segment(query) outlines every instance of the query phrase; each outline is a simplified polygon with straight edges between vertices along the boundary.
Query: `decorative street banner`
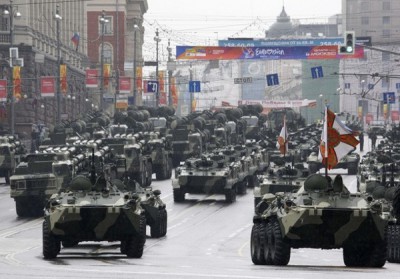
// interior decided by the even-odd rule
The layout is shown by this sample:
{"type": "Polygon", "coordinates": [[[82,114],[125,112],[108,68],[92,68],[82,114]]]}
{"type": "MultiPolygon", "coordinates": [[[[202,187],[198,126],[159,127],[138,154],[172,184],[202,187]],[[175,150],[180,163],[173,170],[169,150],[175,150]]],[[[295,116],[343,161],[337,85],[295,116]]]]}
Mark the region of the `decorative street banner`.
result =
{"type": "Polygon", "coordinates": [[[86,87],[89,88],[97,88],[98,86],[98,70],[96,69],[86,69],[86,87]]]}
{"type": "Polygon", "coordinates": [[[165,87],[165,80],[166,72],[164,71],[159,71],[158,75],[159,89],[159,101],[160,105],[167,105],[167,97],[165,87]]]}
{"type": "Polygon", "coordinates": [[[109,85],[110,76],[111,72],[111,64],[104,64],[103,67],[103,77],[101,78],[104,78],[103,84],[105,89],[106,88],[107,89],[109,85]]]}
{"type": "Polygon", "coordinates": [[[14,66],[13,69],[13,95],[15,99],[15,100],[19,100],[22,98],[21,91],[21,81],[20,70],[20,66],[14,66]]]}
{"type": "Polygon", "coordinates": [[[400,120],[399,111],[391,111],[391,119],[392,121],[396,121],[396,122],[400,120]]]}
{"type": "Polygon", "coordinates": [[[7,100],[7,80],[0,80],[0,102],[6,102],[7,100]]]}
{"type": "Polygon", "coordinates": [[[175,109],[177,108],[178,104],[178,94],[177,89],[178,87],[176,85],[176,81],[175,77],[172,77],[171,80],[171,90],[170,94],[172,94],[172,104],[175,109]]]}
{"type": "Polygon", "coordinates": [[[118,95],[116,99],[116,105],[115,103],[116,109],[127,109],[128,105],[128,96],[124,94],[122,95],[118,95]]]}
{"type": "Polygon", "coordinates": [[[338,46],[307,46],[285,47],[227,47],[195,46],[176,46],[176,59],[197,60],[232,60],[237,59],[254,60],[258,60],[262,59],[267,60],[310,59],[337,59],[360,58],[364,58],[364,48],[360,46],[357,46],[354,55],[342,55],[338,54],[338,46]]]}
{"type": "Polygon", "coordinates": [[[315,108],[316,106],[316,100],[310,100],[304,99],[306,100],[286,100],[288,101],[282,100],[240,100],[238,101],[238,105],[249,105],[260,104],[265,108],[293,108],[306,107],[315,108]]]}
{"type": "Polygon", "coordinates": [[[67,91],[67,65],[65,64],[61,64],[60,67],[60,89],[63,94],[66,95],[67,91]]]}
{"type": "Polygon", "coordinates": [[[131,92],[131,81],[130,77],[123,76],[125,77],[119,77],[119,93],[124,93],[126,94],[131,92]]]}
{"type": "Polygon", "coordinates": [[[55,86],[55,78],[51,76],[43,76],[45,77],[41,77],[40,81],[41,87],[41,96],[44,97],[54,97],[56,91],[55,86]]]}

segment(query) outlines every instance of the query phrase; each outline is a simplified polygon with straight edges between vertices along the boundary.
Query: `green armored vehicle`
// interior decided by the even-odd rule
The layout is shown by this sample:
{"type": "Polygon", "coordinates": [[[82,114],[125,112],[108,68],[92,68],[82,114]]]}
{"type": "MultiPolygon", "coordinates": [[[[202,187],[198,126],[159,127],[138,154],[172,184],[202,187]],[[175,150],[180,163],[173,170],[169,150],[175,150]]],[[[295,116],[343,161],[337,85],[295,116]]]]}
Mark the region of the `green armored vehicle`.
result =
{"type": "Polygon", "coordinates": [[[65,248],[74,246],[83,241],[121,241],[120,251],[131,258],[139,258],[143,255],[143,250],[146,239],[146,218],[144,209],[140,206],[140,196],[117,188],[123,182],[115,183],[106,180],[104,176],[98,176],[90,174],[89,177],[83,175],[79,175],[74,178],[66,191],[52,196],[46,205],[43,226],[43,255],[45,259],[51,259],[56,258],[60,251],[61,247],[61,242],[65,248]]]}
{"type": "MultiPolygon", "coordinates": [[[[226,161],[225,155],[221,154],[215,154],[212,153],[203,155],[201,158],[192,158],[188,159],[175,170],[175,179],[172,180],[173,188],[174,202],[184,202],[186,193],[201,194],[224,194],[226,202],[231,203],[236,200],[236,195],[246,193],[247,185],[243,183],[243,178],[240,174],[242,166],[240,162],[234,160],[234,155],[232,161],[226,161]]],[[[234,150],[232,154],[236,154],[234,150]]]]}
{"type": "Polygon", "coordinates": [[[337,175],[332,183],[329,178],[314,173],[308,177],[301,188],[295,193],[287,193],[266,194],[256,211],[253,221],[254,225],[251,234],[251,257],[254,264],[261,265],[288,265],[292,248],[305,248],[336,249],[343,248],[343,258],[346,266],[361,267],[382,267],[386,261],[386,242],[385,235],[390,215],[390,209],[384,203],[369,196],[365,196],[358,193],[352,194],[345,187],[341,176],[337,175]]]}
{"type": "Polygon", "coordinates": [[[0,139],[0,177],[4,177],[6,184],[10,184],[10,176],[14,173],[15,167],[19,164],[22,155],[26,153],[25,147],[23,145],[19,140],[16,140],[14,136],[1,136],[0,139]]]}

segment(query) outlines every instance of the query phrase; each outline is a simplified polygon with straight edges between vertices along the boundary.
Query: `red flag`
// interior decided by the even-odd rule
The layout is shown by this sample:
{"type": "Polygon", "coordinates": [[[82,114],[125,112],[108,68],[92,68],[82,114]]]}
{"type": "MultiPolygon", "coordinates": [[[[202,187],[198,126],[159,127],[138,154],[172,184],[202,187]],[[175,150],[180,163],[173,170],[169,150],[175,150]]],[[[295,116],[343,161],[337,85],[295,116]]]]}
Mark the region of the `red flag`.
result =
{"type": "Polygon", "coordinates": [[[326,108],[325,111],[325,116],[324,127],[321,139],[320,150],[320,155],[322,158],[322,163],[330,169],[334,168],[336,166],[340,159],[355,149],[359,142],[355,137],[355,133],[351,130],[340,121],[333,112],[326,108]]]}
{"type": "Polygon", "coordinates": [[[284,116],[283,122],[283,126],[282,128],[276,145],[278,149],[279,149],[281,154],[286,155],[286,154],[288,150],[288,134],[286,124],[286,117],[284,116]]]}

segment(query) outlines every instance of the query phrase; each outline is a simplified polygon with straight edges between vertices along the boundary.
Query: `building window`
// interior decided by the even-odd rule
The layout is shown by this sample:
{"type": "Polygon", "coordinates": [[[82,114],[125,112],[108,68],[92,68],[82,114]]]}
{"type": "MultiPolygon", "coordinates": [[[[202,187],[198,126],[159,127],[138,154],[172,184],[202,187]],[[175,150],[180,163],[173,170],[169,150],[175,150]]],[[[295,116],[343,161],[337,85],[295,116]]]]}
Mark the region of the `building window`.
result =
{"type": "Polygon", "coordinates": [[[383,16],[382,21],[383,24],[385,25],[390,24],[390,16],[383,16]]]}
{"type": "MultiPolygon", "coordinates": [[[[113,50],[112,45],[108,43],[104,43],[103,58],[103,63],[106,64],[112,64],[113,56],[113,50]]],[[[101,54],[102,56],[101,49],[101,44],[99,47],[99,63],[101,60],[101,54]]]]}
{"type": "Polygon", "coordinates": [[[388,11],[390,10],[390,5],[391,7],[390,2],[383,2],[383,10],[388,11]]]}
{"type": "Polygon", "coordinates": [[[382,32],[382,37],[385,38],[390,38],[390,30],[388,29],[384,29],[382,32]]]}
{"type": "Polygon", "coordinates": [[[361,18],[361,24],[364,25],[369,25],[369,17],[364,16],[362,17],[361,18]]]}
{"type": "MultiPolygon", "coordinates": [[[[113,17],[111,16],[104,16],[105,20],[109,22],[104,23],[104,35],[112,35],[113,33],[113,17]]],[[[99,20],[99,35],[102,35],[102,25],[99,20]]],[[[100,21],[100,16],[99,19],[100,21]]]]}

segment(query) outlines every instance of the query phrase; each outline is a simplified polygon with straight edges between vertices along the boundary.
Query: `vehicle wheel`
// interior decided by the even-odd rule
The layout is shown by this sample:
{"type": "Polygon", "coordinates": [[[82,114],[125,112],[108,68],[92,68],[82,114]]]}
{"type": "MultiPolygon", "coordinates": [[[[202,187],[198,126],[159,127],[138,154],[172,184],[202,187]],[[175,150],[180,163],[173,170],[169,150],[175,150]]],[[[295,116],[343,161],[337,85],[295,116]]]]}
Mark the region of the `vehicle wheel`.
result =
{"type": "Polygon", "coordinates": [[[167,232],[167,228],[168,216],[166,209],[164,209],[160,212],[162,212],[161,219],[162,220],[161,223],[161,237],[165,236],[167,232]]]}
{"type": "Polygon", "coordinates": [[[252,262],[257,265],[264,265],[265,263],[263,248],[263,244],[261,240],[261,229],[263,232],[265,231],[260,228],[266,225],[262,224],[253,224],[251,234],[250,249],[252,262]]]}
{"type": "Polygon", "coordinates": [[[146,218],[144,214],[143,213],[140,217],[140,221],[139,232],[126,241],[126,243],[124,249],[121,245],[121,251],[124,250],[128,258],[141,258],[143,254],[144,246],[146,239],[146,218]]]}
{"type": "Polygon", "coordinates": [[[249,178],[247,176],[240,184],[239,182],[237,186],[238,194],[241,195],[245,195],[247,193],[248,181],[249,178]]]}
{"type": "Polygon", "coordinates": [[[236,188],[234,185],[233,187],[229,189],[225,189],[225,199],[227,203],[232,203],[236,201],[236,188]]]}
{"type": "Polygon", "coordinates": [[[383,242],[379,242],[372,244],[369,262],[367,266],[369,267],[376,268],[380,268],[384,266],[387,259],[387,246],[386,241],[381,241],[383,242]]]}
{"type": "Polygon", "coordinates": [[[152,182],[152,163],[150,162],[148,162],[146,168],[146,179],[145,186],[150,186],[152,182]]]}
{"type": "Polygon", "coordinates": [[[288,243],[287,244],[283,238],[280,226],[278,222],[279,221],[277,221],[273,219],[270,223],[270,227],[271,231],[270,235],[271,237],[269,240],[269,244],[271,255],[271,261],[273,265],[277,265],[281,266],[289,264],[291,249],[288,243]]]}
{"type": "Polygon", "coordinates": [[[167,169],[168,169],[166,178],[164,179],[170,179],[172,175],[173,164],[172,159],[171,157],[168,157],[167,164],[167,169]]]}
{"type": "Polygon", "coordinates": [[[5,173],[5,183],[9,185],[10,185],[10,178],[11,174],[10,170],[7,170],[5,173]]]}
{"type": "Polygon", "coordinates": [[[351,164],[348,166],[348,174],[351,175],[356,175],[358,170],[358,169],[357,165],[351,164]]]}
{"type": "Polygon", "coordinates": [[[173,194],[174,202],[184,202],[185,200],[185,194],[182,189],[177,188],[175,189],[173,189],[173,194]]]}
{"type": "Polygon", "coordinates": [[[392,224],[394,225],[388,225],[387,236],[387,258],[388,262],[393,263],[400,263],[400,225],[396,225],[392,224]]]}
{"type": "Polygon", "coordinates": [[[16,208],[16,212],[19,217],[28,217],[28,211],[26,206],[28,206],[23,201],[19,199],[15,199],[16,208]]]}
{"type": "Polygon", "coordinates": [[[265,231],[263,239],[263,246],[264,258],[267,265],[271,265],[273,264],[272,259],[272,248],[271,244],[274,243],[275,243],[275,241],[273,233],[272,223],[270,222],[268,222],[265,227],[265,231]]]}
{"type": "Polygon", "coordinates": [[[126,251],[127,241],[121,241],[120,248],[121,254],[126,254],[126,251]]]}
{"type": "Polygon", "coordinates": [[[396,218],[399,219],[400,219],[400,187],[398,186],[395,192],[392,204],[393,209],[393,213],[396,218]]]}
{"type": "Polygon", "coordinates": [[[57,240],[51,233],[47,221],[43,221],[43,255],[45,259],[52,259],[56,258],[60,250],[60,241],[57,240]]]}
{"type": "Polygon", "coordinates": [[[158,165],[158,166],[153,168],[155,169],[154,171],[156,175],[156,179],[159,180],[164,180],[165,178],[165,172],[166,166],[164,165],[158,165]]]}
{"type": "Polygon", "coordinates": [[[79,241],[73,240],[65,240],[61,242],[62,246],[65,248],[70,248],[75,246],[79,244],[79,241]]]}
{"type": "Polygon", "coordinates": [[[160,209],[158,212],[158,214],[155,221],[151,227],[150,228],[150,233],[151,237],[155,238],[159,238],[160,237],[165,236],[166,231],[164,228],[165,224],[166,214],[166,210],[164,209],[160,209]]]}
{"type": "Polygon", "coordinates": [[[363,267],[368,266],[369,256],[370,251],[369,251],[368,247],[361,242],[354,241],[351,243],[349,243],[343,246],[343,257],[345,265],[349,267],[363,267]]]}

